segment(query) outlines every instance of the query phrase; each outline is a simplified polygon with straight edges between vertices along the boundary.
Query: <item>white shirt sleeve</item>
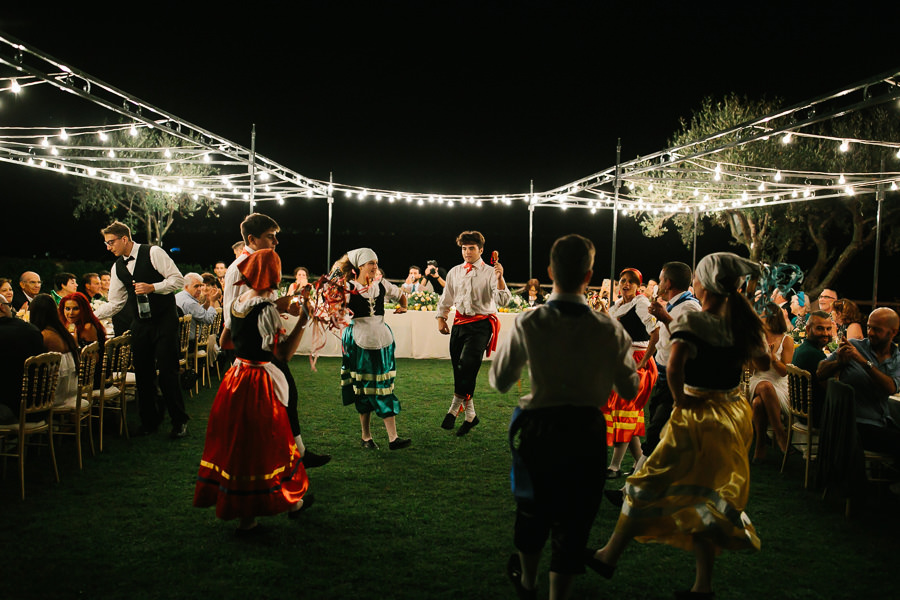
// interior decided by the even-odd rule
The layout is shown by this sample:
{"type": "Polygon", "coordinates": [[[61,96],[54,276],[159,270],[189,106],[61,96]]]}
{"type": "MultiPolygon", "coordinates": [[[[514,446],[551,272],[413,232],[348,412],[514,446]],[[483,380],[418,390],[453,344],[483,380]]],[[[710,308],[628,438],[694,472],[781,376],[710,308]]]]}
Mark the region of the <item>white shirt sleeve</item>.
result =
{"type": "Polygon", "coordinates": [[[522,370],[527,360],[527,354],[524,337],[521,331],[520,322],[521,314],[516,320],[507,344],[499,344],[497,353],[493,359],[489,375],[490,385],[501,392],[506,392],[520,379],[522,370]]]}
{"type": "Polygon", "coordinates": [[[164,277],[163,281],[154,283],[155,293],[160,294],[173,294],[182,289],[184,281],[181,273],[169,255],[161,248],[157,246],[150,246],[150,260],[153,267],[158,272],[164,277]]]}
{"type": "Polygon", "coordinates": [[[108,302],[99,306],[95,310],[95,316],[99,319],[106,319],[111,317],[121,311],[128,299],[127,292],[124,285],[117,275],[117,266],[114,264],[111,270],[110,285],[108,296],[108,302]]]}

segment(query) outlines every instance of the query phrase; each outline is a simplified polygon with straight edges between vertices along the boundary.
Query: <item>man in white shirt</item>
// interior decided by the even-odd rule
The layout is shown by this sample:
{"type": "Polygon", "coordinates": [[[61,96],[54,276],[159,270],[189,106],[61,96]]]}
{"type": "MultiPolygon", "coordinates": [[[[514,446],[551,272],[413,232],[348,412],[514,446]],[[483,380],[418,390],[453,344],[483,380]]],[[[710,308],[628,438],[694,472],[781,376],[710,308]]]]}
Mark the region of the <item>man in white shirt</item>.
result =
{"type": "Polygon", "coordinates": [[[116,220],[102,231],[107,249],[117,257],[112,269],[108,303],[98,306],[95,313],[98,319],[110,318],[124,309],[130,309],[132,345],[141,427],[135,435],[151,434],[157,430],[167,408],[172,424],[171,438],[186,437],[188,420],[179,383],[178,342],[178,319],[174,295],[183,285],[183,275],[163,248],[132,242],[130,227],[116,220]],[[149,305],[150,314],[142,317],[139,312],[139,302],[145,302],[149,305]],[[157,395],[157,381],[162,394],[162,402],[157,395]]]}
{"type": "MultiPolygon", "coordinates": [[[[220,347],[224,349],[234,348],[231,342],[231,308],[236,298],[249,289],[243,282],[243,277],[237,267],[254,252],[263,249],[275,249],[279,242],[277,237],[280,227],[274,219],[261,213],[252,213],[245,218],[240,227],[244,243],[240,253],[226,271],[222,305],[224,326],[220,341],[220,347]]],[[[288,400],[287,413],[294,437],[306,468],[313,468],[326,464],[332,458],[329,454],[320,455],[306,449],[300,431],[298,412],[298,394],[295,381],[286,362],[275,359],[271,362],[283,372],[288,383],[288,400]]],[[[282,313],[286,312],[292,297],[285,296],[276,300],[276,307],[282,313]]]]}
{"type": "Polygon", "coordinates": [[[632,355],[631,339],[620,324],[606,314],[590,310],[584,295],[593,273],[594,247],[590,240],[572,233],[557,240],[551,249],[549,274],[554,283],[548,303],[518,316],[508,343],[499,349],[490,370],[490,385],[505,393],[519,380],[523,367],[528,363],[532,392],[520,398],[510,429],[510,444],[513,451],[513,482],[517,505],[514,542],[519,552],[511,556],[506,571],[520,598],[533,596],[540,553],[552,531],[553,547],[550,565],[550,598],[565,598],[569,594],[574,575],[583,573],[583,551],[601,502],[606,473],[606,422],[601,410],[613,388],[625,398],[637,394],[640,381],[632,355]]]}
{"type": "Polygon", "coordinates": [[[196,339],[197,323],[210,325],[214,323],[217,315],[216,309],[212,305],[219,297],[219,290],[214,287],[209,290],[203,304],[199,301],[203,285],[203,278],[197,273],[191,272],[184,275],[184,289],[176,294],[175,298],[176,304],[183,314],[191,316],[191,323],[190,340],[196,339]]]}
{"type": "Polygon", "coordinates": [[[409,273],[407,278],[404,283],[399,287],[409,294],[421,291],[435,291],[429,281],[425,279],[421,272],[420,266],[412,265],[409,269],[409,273]]]}
{"type": "Polygon", "coordinates": [[[498,260],[492,267],[487,266],[481,258],[485,240],[479,231],[464,231],[456,238],[465,262],[452,268],[446,278],[446,284],[437,308],[438,332],[450,336],[450,353],[454,376],[454,393],[449,410],[440,427],[451,430],[461,407],[465,406],[466,420],[457,432],[458,436],[466,435],[479,421],[475,412],[473,400],[477,377],[485,351],[489,353],[495,349],[499,332],[499,321],[496,315],[498,306],[504,306],[510,301],[510,293],[503,278],[503,269],[498,260]],[[456,307],[452,332],[446,320],[452,305],[456,307]]]}

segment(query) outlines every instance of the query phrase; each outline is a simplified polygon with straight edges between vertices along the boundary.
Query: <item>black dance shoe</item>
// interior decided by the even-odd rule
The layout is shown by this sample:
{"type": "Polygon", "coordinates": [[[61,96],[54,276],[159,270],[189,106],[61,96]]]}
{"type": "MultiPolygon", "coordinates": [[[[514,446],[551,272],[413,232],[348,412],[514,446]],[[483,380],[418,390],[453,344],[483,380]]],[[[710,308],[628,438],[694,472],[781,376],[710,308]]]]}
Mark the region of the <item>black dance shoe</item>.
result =
{"type": "Polygon", "coordinates": [[[595,571],[605,578],[610,579],[612,578],[615,570],[615,566],[606,563],[596,558],[595,557],[595,550],[586,548],[584,552],[584,564],[588,567],[595,571]]]}
{"type": "Polygon", "coordinates": [[[399,437],[392,441],[389,442],[389,450],[396,450],[406,448],[411,445],[411,439],[407,438],[401,438],[399,437]]]}
{"type": "Polygon", "coordinates": [[[507,565],[507,576],[515,588],[517,596],[520,600],[536,600],[536,589],[527,590],[521,583],[521,577],[522,571],[520,558],[517,552],[510,556],[507,565]]]}
{"type": "Polygon", "coordinates": [[[315,496],[311,493],[306,493],[303,498],[303,502],[302,506],[298,509],[287,513],[289,519],[295,519],[299,518],[301,514],[313,505],[315,501],[315,496]]]}
{"type": "Polygon", "coordinates": [[[451,413],[447,413],[444,418],[440,426],[442,428],[446,430],[452,430],[455,424],[456,416],[451,413]]]}
{"type": "Polygon", "coordinates": [[[465,435],[474,427],[479,424],[480,420],[476,415],[472,421],[465,421],[460,427],[456,435],[461,437],[465,435]]]}
{"type": "Polygon", "coordinates": [[[375,443],[373,439],[369,439],[371,440],[361,440],[361,444],[363,448],[375,450],[379,448],[377,444],[375,443]]]}
{"type": "Polygon", "coordinates": [[[316,468],[326,464],[331,460],[332,456],[329,454],[320,455],[308,450],[307,450],[302,458],[302,461],[306,469],[316,468]]]}

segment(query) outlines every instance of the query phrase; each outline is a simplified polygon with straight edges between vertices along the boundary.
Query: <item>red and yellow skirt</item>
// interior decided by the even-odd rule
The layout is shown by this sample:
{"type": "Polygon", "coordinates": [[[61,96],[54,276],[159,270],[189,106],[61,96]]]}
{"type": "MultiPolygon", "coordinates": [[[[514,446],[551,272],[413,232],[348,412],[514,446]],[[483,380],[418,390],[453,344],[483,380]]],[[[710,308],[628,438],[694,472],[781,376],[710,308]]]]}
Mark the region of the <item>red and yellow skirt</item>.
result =
{"type": "Polygon", "coordinates": [[[242,365],[230,368],[221,382],[211,410],[193,503],[197,507],[216,506],[216,517],[226,520],[279,514],[286,511],[302,499],[308,487],[308,478],[292,433],[285,406],[278,401],[272,381],[262,364],[243,361],[242,365]]]}
{"type": "MultiPolygon", "coordinates": [[[[645,426],[643,409],[650,397],[653,387],[658,379],[658,371],[655,360],[651,359],[645,368],[637,370],[640,380],[639,391],[633,399],[627,399],[620,396],[614,391],[609,396],[606,406],[602,410],[606,419],[607,433],[607,445],[623,442],[629,442],[635,435],[640,436],[645,435],[645,426]]],[[[646,353],[646,349],[641,348],[633,351],[633,358],[638,364],[646,353]]]]}

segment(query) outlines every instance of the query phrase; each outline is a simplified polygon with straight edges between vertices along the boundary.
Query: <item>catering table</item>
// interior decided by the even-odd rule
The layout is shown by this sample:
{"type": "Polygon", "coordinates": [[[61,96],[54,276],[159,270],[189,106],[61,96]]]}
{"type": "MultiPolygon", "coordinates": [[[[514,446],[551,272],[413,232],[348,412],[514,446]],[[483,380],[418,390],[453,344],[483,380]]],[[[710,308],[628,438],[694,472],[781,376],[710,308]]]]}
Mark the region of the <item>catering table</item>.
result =
{"type": "MultiPolygon", "coordinates": [[[[403,358],[449,359],[449,336],[439,333],[435,317],[436,311],[417,311],[411,310],[402,314],[394,314],[393,310],[386,310],[385,321],[393,332],[396,346],[395,357],[403,358]]],[[[507,341],[517,315],[513,313],[498,313],[500,324],[500,332],[497,349],[507,341]]],[[[327,339],[324,348],[319,352],[319,356],[341,356],[341,341],[331,332],[325,334],[327,339]]],[[[311,331],[306,330],[296,354],[309,355],[312,336],[311,331]]],[[[294,318],[289,318],[286,327],[289,331],[293,325],[294,318]]],[[[452,310],[447,320],[452,324],[453,312],[452,310]]]]}

